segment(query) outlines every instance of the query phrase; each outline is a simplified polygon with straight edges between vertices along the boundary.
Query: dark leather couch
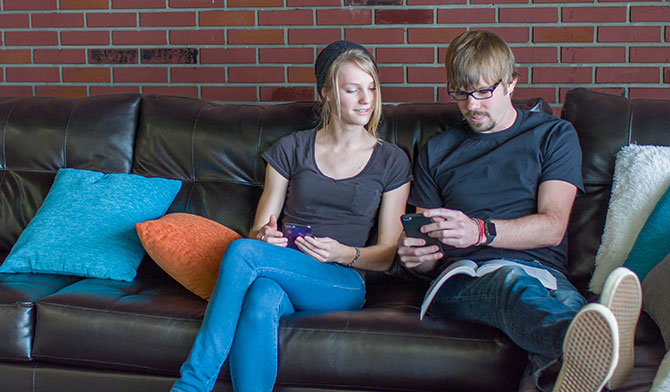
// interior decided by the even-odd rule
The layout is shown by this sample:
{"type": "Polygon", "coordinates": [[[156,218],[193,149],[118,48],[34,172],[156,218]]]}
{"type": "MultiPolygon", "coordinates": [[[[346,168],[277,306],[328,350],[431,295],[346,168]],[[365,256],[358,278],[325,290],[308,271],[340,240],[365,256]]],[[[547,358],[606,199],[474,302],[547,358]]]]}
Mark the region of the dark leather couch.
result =
{"type": "MultiPolygon", "coordinates": [[[[134,173],[183,180],[183,186],[169,212],[189,212],[209,217],[245,234],[249,230],[264,179],[264,164],[259,155],[283,134],[315,126],[314,102],[300,102],[278,105],[220,105],[188,98],[129,94],[76,99],[0,97],[0,263],[42,203],[59,168],[70,167],[108,172],[134,173]]],[[[0,391],[167,391],[177,375],[198,330],[206,303],[177,284],[146,257],[133,283],[43,274],[0,274],[0,391]]],[[[363,311],[322,314],[298,314],[281,320],[279,373],[276,391],[519,391],[527,355],[496,329],[468,323],[429,318],[419,322],[417,309],[426,283],[413,279],[396,266],[390,272],[368,274],[368,298],[363,311]]],[[[563,116],[575,124],[583,145],[586,192],[576,203],[569,232],[571,278],[580,289],[586,288],[604,224],[616,151],[630,142],[670,145],[670,101],[639,101],[577,89],[568,94],[563,116]]],[[[381,136],[400,145],[413,159],[426,139],[461,119],[455,104],[409,104],[385,107],[381,136]]],[[[637,364],[633,375],[622,391],[647,391],[664,351],[660,334],[651,320],[644,314],[638,331],[637,364]]],[[[227,367],[223,368],[215,391],[231,391],[227,367]]],[[[551,111],[542,100],[516,101],[519,106],[551,111]]]]}

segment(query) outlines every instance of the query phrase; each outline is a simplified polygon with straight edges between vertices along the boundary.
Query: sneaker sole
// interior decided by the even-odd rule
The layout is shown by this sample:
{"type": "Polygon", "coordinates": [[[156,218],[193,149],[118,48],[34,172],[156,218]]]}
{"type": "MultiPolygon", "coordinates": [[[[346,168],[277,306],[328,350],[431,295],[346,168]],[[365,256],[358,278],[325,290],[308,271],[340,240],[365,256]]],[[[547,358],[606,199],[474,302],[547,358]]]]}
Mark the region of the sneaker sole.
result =
{"type": "Polygon", "coordinates": [[[621,267],[613,270],[606,282],[602,292],[600,302],[611,310],[615,317],[618,325],[620,343],[619,354],[619,362],[612,377],[607,385],[608,389],[614,389],[622,385],[631,374],[634,363],[634,345],[635,331],[639,317],[642,303],[642,294],[639,280],[633,272],[626,268],[621,267]]]}
{"type": "Polygon", "coordinates": [[[601,304],[588,304],[579,311],[569,326],[563,345],[563,363],[552,392],[597,392],[601,390],[612,375],[617,364],[619,347],[616,320],[611,311],[601,304]]]}

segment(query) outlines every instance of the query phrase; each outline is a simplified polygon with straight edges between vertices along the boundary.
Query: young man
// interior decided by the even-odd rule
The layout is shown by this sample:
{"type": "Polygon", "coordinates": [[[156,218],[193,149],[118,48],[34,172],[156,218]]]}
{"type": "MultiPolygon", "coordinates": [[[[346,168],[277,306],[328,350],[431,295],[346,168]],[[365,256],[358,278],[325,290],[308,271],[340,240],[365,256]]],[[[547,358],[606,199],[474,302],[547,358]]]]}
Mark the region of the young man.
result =
{"type": "Polygon", "coordinates": [[[633,363],[633,336],[641,304],[641,293],[638,278],[626,268],[617,269],[610,277],[599,303],[589,304],[567,279],[567,248],[566,231],[570,213],[577,191],[582,190],[581,152],[576,132],[570,123],[547,114],[515,109],[511,97],[517,82],[513,53],[501,38],[489,31],[465,32],[450,43],[445,60],[450,98],[456,101],[464,119],[462,124],[439,134],[429,140],[417,158],[410,200],[424,216],[432,218],[433,222],[422,227],[422,231],[439,240],[444,246],[427,246],[423,239],[402,237],[399,244],[400,261],[408,268],[432,276],[457,259],[470,259],[481,265],[496,259],[512,260],[517,264],[548,270],[557,280],[557,289],[547,289],[520,266],[504,267],[479,279],[457,274],[440,288],[431,306],[432,315],[486,323],[501,329],[518,345],[528,351],[536,386],[545,391],[595,391],[620,385],[629,376],[633,363]]]}

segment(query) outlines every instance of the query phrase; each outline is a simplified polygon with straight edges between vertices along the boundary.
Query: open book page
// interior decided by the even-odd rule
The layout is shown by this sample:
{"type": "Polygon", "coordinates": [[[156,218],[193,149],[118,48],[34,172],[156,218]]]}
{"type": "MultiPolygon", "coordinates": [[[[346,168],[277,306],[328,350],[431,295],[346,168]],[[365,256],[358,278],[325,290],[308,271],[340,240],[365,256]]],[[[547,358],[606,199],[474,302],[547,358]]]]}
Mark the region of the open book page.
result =
{"type": "Polygon", "coordinates": [[[541,268],[529,266],[508,260],[497,260],[487,261],[485,265],[479,266],[472,260],[457,260],[451,264],[441,272],[439,276],[434,279],[427,291],[421,306],[420,317],[422,320],[436,294],[445,281],[457,274],[465,274],[474,277],[481,277],[498,269],[505,266],[514,266],[522,268],[528,275],[534,277],[540,281],[544,287],[550,290],[555,290],[557,287],[557,279],[548,270],[541,268]]]}

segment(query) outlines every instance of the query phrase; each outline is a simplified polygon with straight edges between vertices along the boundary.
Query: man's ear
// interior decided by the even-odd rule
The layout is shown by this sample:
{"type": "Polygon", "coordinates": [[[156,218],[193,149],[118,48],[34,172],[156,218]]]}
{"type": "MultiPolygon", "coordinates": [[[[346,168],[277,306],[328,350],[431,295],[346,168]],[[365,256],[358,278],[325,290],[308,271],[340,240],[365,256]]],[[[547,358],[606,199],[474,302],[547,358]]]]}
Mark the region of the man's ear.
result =
{"type": "Polygon", "coordinates": [[[511,95],[513,92],[516,85],[518,81],[518,77],[514,77],[512,81],[507,85],[508,94],[511,95]]]}

